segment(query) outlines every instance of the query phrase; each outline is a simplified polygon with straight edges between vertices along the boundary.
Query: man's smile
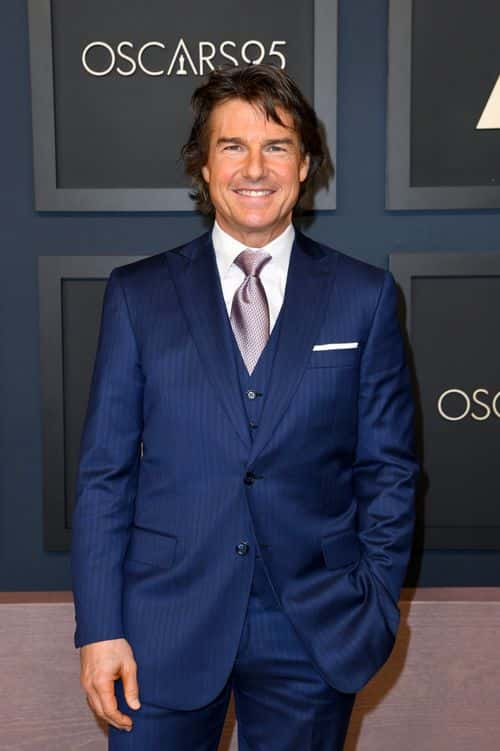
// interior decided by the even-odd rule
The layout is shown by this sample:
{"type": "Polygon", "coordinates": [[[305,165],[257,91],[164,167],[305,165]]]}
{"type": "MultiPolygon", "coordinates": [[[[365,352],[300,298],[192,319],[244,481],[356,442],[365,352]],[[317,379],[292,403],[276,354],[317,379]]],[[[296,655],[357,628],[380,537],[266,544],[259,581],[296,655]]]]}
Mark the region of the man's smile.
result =
{"type": "Polygon", "coordinates": [[[275,191],[271,189],[233,189],[234,192],[241,196],[254,197],[264,197],[272,195],[275,191]]]}

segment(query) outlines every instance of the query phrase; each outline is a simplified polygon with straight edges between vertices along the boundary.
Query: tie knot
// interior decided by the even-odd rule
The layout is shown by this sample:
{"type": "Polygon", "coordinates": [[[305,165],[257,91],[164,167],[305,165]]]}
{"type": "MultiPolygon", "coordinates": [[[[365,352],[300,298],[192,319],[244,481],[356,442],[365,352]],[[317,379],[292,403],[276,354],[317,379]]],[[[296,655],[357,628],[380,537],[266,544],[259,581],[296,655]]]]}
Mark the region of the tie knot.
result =
{"type": "Polygon", "coordinates": [[[272,257],[269,253],[262,251],[254,251],[247,249],[243,251],[235,258],[234,262],[238,267],[242,269],[246,276],[254,276],[258,277],[263,267],[272,257]]]}

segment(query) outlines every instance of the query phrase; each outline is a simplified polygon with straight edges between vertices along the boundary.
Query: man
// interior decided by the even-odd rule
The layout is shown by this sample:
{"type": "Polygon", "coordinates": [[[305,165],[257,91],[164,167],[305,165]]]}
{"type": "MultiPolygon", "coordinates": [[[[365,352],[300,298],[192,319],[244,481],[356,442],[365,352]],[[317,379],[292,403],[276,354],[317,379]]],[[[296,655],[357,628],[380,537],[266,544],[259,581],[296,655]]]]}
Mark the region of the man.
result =
{"type": "Polygon", "coordinates": [[[292,80],[277,67],[259,65],[215,71],[193,96],[195,121],[183,154],[200,207],[216,216],[212,230],[184,246],[114,269],[107,283],[96,360],[82,441],[72,554],[77,625],[74,644],[81,648],[81,682],[93,710],[110,723],[109,748],[216,751],[231,690],[234,694],[240,751],[341,751],[356,693],[377,672],[392,650],[399,620],[398,599],[407,566],[414,524],[414,493],[418,467],[413,451],[413,408],[409,375],[396,314],[396,290],[392,274],[313,241],[293,228],[292,215],[297,202],[324,159],[316,116],[292,80]]]}

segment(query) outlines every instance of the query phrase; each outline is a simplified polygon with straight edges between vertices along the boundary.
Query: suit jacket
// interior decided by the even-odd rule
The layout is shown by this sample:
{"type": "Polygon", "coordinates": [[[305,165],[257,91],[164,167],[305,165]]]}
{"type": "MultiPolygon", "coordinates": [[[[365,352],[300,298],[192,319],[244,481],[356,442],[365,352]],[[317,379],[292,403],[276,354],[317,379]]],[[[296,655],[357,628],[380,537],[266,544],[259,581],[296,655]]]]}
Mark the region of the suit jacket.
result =
{"type": "Polygon", "coordinates": [[[390,656],[399,622],[398,600],[407,567],[414,528],[414,494],[419,467],[414,454],[414,412],[409,373],[396,312],[396,288],[392,274],[316,242],[297,232],[290,258],[279,339],[258,429],[251,440],[238,375],[216,296],[222,295],[210,233],[180,247],[113,269],[106,286],[96,358],[82,440],[73,526],[72,565],[76,618],[75,646],[125,636],[136,656],[141,699],[163,706],[190,710],[211,701],[223,687],[233,665],[243,625],[257,547],[283,608],[325,679],[340,691],[359,691],[390,656]],[[314,345],[349,342],[352,347],[313,349],[314,345]]]}

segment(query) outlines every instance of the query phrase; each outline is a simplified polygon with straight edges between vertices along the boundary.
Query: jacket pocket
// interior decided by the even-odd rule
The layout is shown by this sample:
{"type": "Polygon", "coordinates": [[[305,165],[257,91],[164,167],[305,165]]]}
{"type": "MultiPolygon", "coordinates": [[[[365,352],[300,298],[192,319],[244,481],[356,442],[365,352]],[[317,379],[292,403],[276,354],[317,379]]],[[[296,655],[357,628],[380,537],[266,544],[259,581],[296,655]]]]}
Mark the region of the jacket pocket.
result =
{"type": "Polygon", "coordinates": [[[335,569],[359,562],[361,555],[361,544],[357,532],[353,529],[349,529],[324,535],[321,539],[321,546],[326,567],[330,569],[335,569]]]}
{"type": "Polygon", "coordinates": [[[350,367],[358,365],[360,356],[359,348],[354,348],[350,349],[315,350],[311,351],[307,367],[350,367]]]}
{"type": "Polygon", "coordinates": [[[135,526],[133,526],[130,540],[126,555],[126,560],[133,560],[167,569],[171,567],[175,557],[177,542],[177,537],[173,535],[158,532],[135,526]]]}

